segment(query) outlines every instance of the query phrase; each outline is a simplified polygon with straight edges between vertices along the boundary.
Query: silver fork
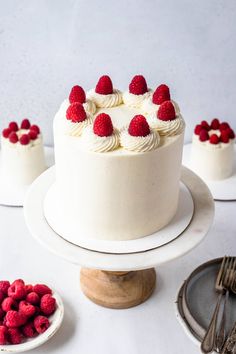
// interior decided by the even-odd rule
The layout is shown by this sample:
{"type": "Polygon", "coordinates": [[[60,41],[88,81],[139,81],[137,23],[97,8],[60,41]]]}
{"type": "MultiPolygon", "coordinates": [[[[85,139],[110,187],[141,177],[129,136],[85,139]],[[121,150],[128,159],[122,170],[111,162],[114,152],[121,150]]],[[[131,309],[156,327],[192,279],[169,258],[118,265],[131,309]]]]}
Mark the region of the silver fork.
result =
{"type": "Polygon", "coordinates": [[[218,272],[215,284],[215,288],[218,293],[219,293],[216,306],[210,323],[202,342],[201,347],[201,349],[202,353],[206,354],[211,353],[214,349],[216,336],[217,322],[220,306],[222,298],[225,292],[225,289],[223,283],[223,279],[225,279],[227,273],[226,273],[229,268],[230,262],[230,258],[232,257],[227,257],[225,256],[222,261],[219,272],[218,272]]]}

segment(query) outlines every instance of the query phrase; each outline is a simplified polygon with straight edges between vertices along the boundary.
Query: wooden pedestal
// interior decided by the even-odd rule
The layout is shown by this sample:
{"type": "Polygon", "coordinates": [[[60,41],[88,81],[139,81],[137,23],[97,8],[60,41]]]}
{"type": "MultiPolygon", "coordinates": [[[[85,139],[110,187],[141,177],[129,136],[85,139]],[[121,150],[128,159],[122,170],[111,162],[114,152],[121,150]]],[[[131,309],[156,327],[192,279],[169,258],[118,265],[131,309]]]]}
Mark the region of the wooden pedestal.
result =
{"type": "Polygon", "coordinates": [[[82,290],[87,297],[96,304],[106,307],[116,309],[123,309],[132,307],[142,303],[148,299],[154,290],[156,281],[156,274],[154,268],[145,270],[124,272],[116,272],[96,270],[92,269],[82,268],[80,275],[80,281],[82,290]]]}

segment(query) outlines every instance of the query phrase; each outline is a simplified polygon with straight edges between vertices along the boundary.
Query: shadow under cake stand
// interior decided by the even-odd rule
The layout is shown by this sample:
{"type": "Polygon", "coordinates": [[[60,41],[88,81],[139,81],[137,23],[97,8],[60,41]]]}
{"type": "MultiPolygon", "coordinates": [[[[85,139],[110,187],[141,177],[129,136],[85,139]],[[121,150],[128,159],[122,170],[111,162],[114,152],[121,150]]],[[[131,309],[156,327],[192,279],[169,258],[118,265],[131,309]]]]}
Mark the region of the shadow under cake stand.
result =
{"type": "MultiPolygon", "coordinates": [[[[155,287],[156,279],[156,275],[154,267],[179,257],[185,254],[198,245],[206,235],[212,223],[214,215],[214,203],[210,191],[204,182],[195,174],[184,166],[182,169],[181,180],[188,189],[191,194],[194,206],[194,211],[190,222],[180,235],[171,241],[161,246],[136,252],[126,253],[114,253],[98,251],[75,245],[57,234],[49,225],[45,219],[43,206],[45,197],[49,188],[55,180],[55,175],[50,169],[44,172],[31,186],[26,197],[24,207],[25,220],[31,234],[44,246],[54,253],[70,262],[82,266],[80,277],[81,288],[86,296],[95,303],[99,305],[111,308],[127,308],[138,305],[150,297],[155,287]]],[[[158,231],[156,234],[158,239],[158,231]]]]}

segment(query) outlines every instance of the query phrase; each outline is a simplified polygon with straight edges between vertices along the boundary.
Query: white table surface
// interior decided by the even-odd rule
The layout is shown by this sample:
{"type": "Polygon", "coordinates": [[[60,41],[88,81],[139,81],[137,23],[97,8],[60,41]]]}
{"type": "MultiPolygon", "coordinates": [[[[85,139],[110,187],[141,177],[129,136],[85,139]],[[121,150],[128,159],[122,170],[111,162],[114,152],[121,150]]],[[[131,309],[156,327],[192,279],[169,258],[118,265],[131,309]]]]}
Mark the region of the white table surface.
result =
{"type": "Polygon", "coordinates": [[[42,354],[46,353],[69,354],[112,354],[156,354],[190,354],[200,353],[199,349],[186,335],[175,317],[174,304],[177,291],[184,280],[195,267],[208,260],[226,254],[236,254],[236,202],[216,202],[216,209],[215,220],[211,230],[201,245],[185,256],[179,259],[158,268],[157,286],[153,295],[147,302],[137,307],[126,310],[113,310],[100,307],[89,301],[82,293],[79,286],[79,268],[54,255],[39,245],[35,239],[31,236],[25,224],[22,208],[0,207],[0,265],[1,273],[0,278],[11,279],[19,278],[32,279],[36,282],[44,282],[53,286],[61,295],[65,304],[65,317],[61,329],[49,342],[29,353],[42,354]]]}

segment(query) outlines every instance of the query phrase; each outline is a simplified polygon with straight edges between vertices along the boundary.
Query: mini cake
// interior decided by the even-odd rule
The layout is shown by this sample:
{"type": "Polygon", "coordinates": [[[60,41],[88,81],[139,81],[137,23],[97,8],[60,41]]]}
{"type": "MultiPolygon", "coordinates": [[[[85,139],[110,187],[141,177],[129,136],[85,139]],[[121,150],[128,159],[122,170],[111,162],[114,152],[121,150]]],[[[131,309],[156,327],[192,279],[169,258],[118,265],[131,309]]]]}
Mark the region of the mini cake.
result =
{"type": "Polygon", "coordinates": [[[151,90],[147,90],[146,80],[139,74],[133,79],[129,89],[132,95],[141,96],[131,104],[119,90],[114,90],[111,79],[107,76],[102,76],[99,80],[96,88],[89,91],[87,97],[95,103],[97,108],[96,113],[92,115],[85,114],[83,108],[77,107],[76,114],[71,118],[67,111],[71,109],[68,102],[61,106],[54,119],[55,164],[56,176],[55,182],[48,191],[44,204],[44,214],[50,226],[60,235],[71,242],[78,244],[79,237],[113,240],[128,240],[147,236],[159,230],[169,223],[176,213],[178,204],[183,142],[185,125],[182,117],[176,113],[173,105],[169,101],[171,108],[163,102],[160,106],[152,126],[148,115],[142,110],[141,103],[148,98],[151,90]],[[74,129],[68,129],[68,117],[71,125],[76,124],[81,121],[87,123],[80,126],[79,134],[74,134],[74,129]]]}
{"type": "Polygon", "coordinates": [[[42,136],[39,127],[36,125],[31,125],[28,119],[24,119],[19,128],[17,122],[11,122],[7,128],[3,130],[1,140],[1,176],[7,185],[24,186],[31,184],[35,178],[43,172],[46,168],[46,166],[43,148],[42,136]]]}
{"type": "Polygon", "coordinates": [[[196,173],[206,180],[222,180],[231,176],[233,171],[234,157],[234,145],[235,135],[229,124],[226,122],[221,122],[216,118],[209,124],[205,121],[203,121],[195,127],[192,141],[191,160],[191,166],[196,173]]]}

